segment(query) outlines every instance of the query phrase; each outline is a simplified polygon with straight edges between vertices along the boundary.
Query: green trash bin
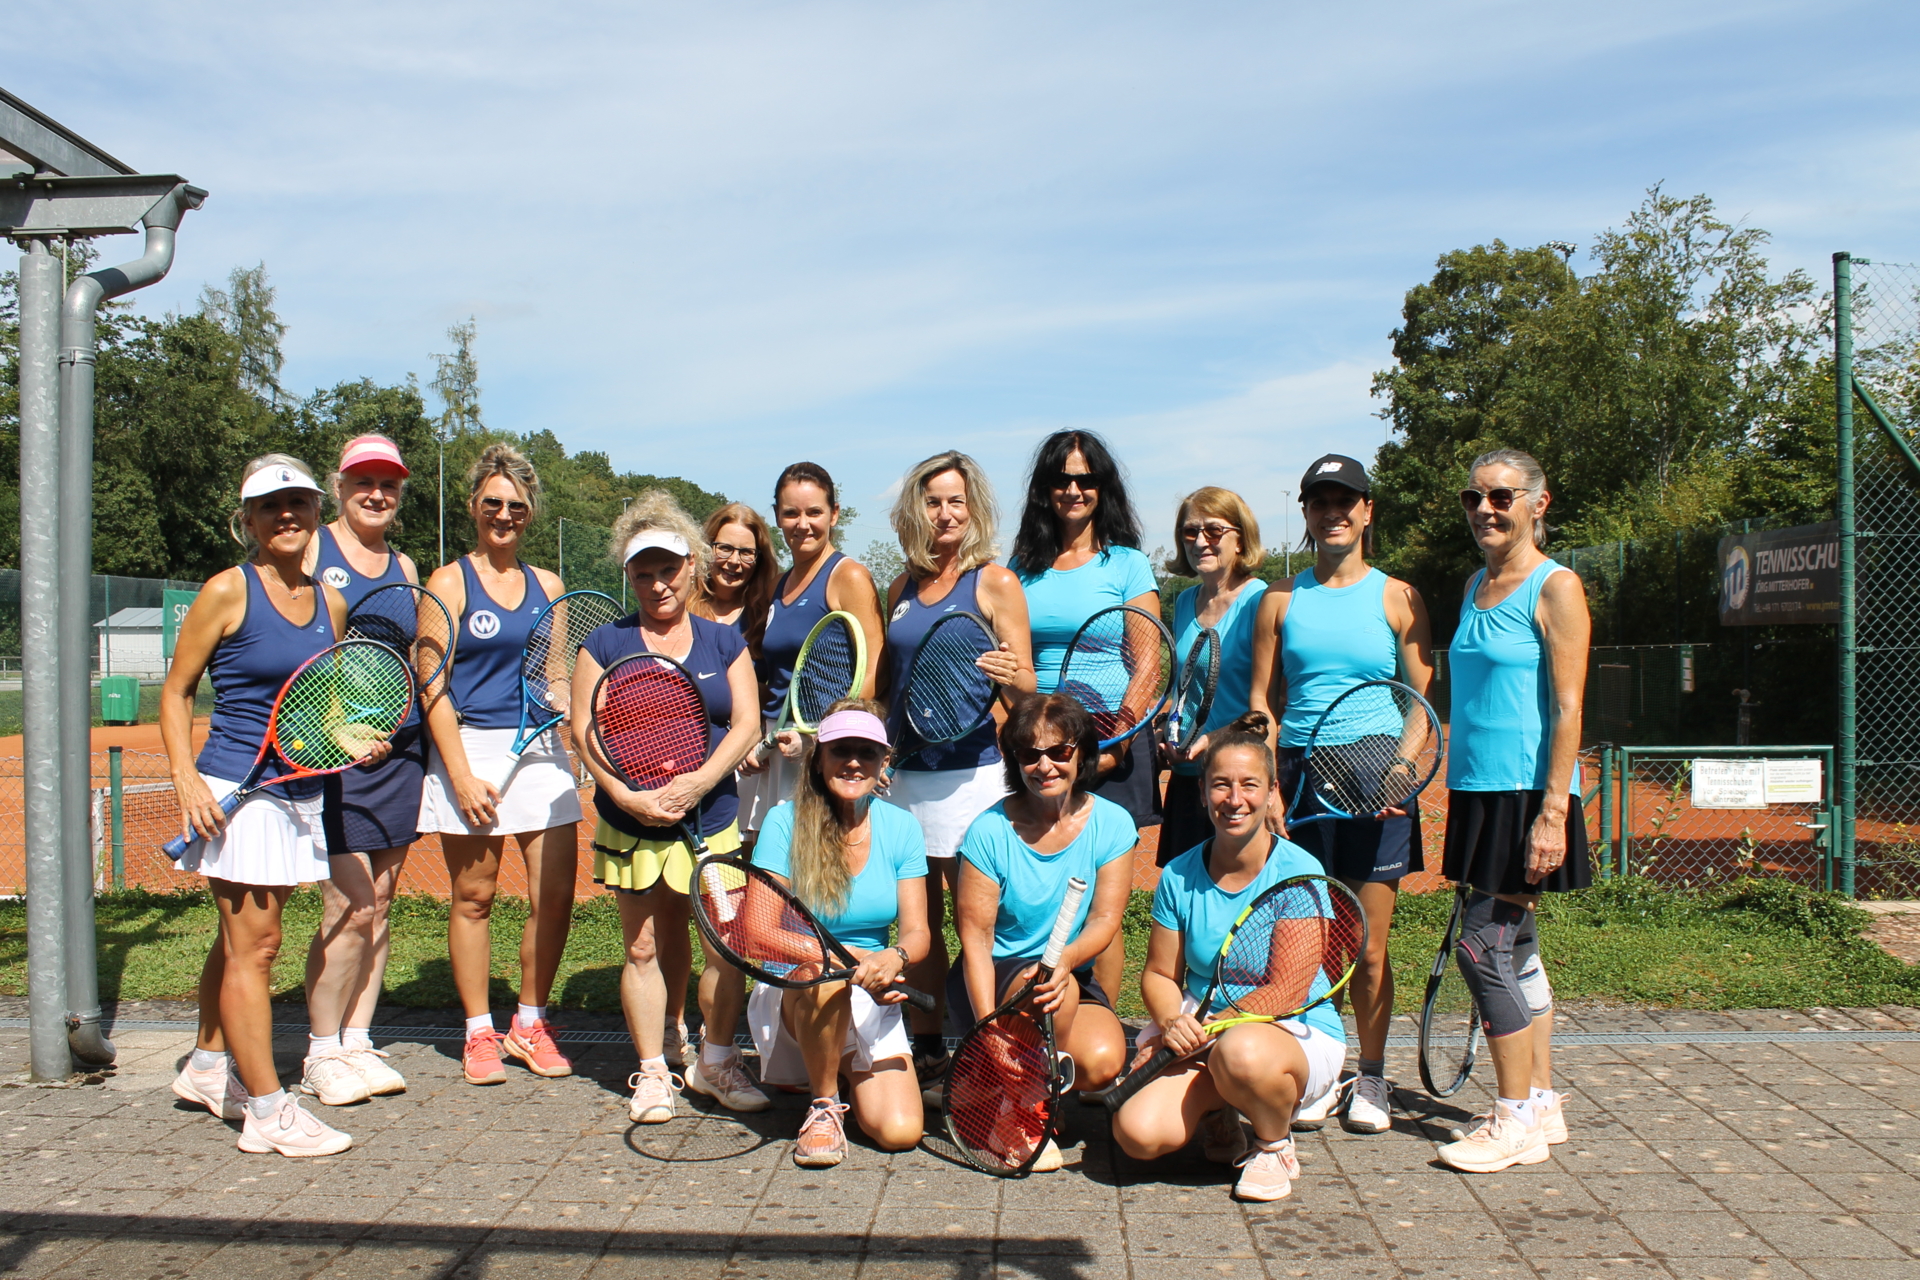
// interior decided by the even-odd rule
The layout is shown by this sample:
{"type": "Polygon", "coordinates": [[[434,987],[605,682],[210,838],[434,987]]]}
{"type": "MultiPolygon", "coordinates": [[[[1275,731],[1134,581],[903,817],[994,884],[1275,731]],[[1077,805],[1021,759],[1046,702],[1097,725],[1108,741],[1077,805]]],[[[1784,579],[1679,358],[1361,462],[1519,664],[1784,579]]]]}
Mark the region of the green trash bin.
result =
{"type": "Polygon", "coordinates": [[[140,703],[140,682],[136,676],[103,676],[100,682],[101,720],[109,724],[135,724],[138,719],[140,703]]]}

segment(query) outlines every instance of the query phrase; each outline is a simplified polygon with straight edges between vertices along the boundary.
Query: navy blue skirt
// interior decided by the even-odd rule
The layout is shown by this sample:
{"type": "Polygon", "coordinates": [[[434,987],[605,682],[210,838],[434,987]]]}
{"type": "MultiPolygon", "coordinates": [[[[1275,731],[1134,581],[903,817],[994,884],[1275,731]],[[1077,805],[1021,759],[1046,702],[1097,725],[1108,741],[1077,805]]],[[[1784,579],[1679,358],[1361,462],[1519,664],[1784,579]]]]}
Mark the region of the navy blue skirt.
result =
{"type": "Polygon", "coordinates": [[[405,847],[418,839],[418,820],[430,746],[423,725],[417,720],[394,733],[392,755],[376,766],[359,766],[325,778],[323,824],[329,854],[366,853],[405,847]]]}
{"type": "MultiPolygon", "coordinates": [[[[1351,882],[1394,882],[1413,872],[1424,871],[1424,855],[1418,810],[1413,815],[1376,820],[1371,818],[1326,820],[1290,827],[1288,839],[1318,858],[1328,876],[1351,882]]],[[[1291,812],[1303,765],[1304,748],[1282,747],[1277,759],[1280,792],[1291,812]]],[[[1311,794],[1306,799],[1305,813],[1325,812],[1311,794]]]]}

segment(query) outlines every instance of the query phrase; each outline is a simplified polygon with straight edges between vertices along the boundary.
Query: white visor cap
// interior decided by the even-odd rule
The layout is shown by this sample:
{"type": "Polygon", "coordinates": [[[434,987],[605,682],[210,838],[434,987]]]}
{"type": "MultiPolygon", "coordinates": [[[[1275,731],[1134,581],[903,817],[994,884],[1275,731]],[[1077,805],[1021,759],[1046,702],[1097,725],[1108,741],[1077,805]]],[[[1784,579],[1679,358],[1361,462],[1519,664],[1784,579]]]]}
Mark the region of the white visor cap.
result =
{"type": "Polygon", "coordinates": [[[242,486],[240,496],[243,502],[270,494],[291,489],[300,489],[319,493],[323,492],[320,485],[300,471],[288,466],[275,464],[265,467],[247,477],[242,486]]]}
{"type": "Polygon", "coordinates": [[[645,529],[634,535],[627,545],[622,563],[630,561],[641,552],[650,549],[661,549],[683,558],[690,556],[690,546],[682,536],[669,530],[657,529],[645,529]]]}

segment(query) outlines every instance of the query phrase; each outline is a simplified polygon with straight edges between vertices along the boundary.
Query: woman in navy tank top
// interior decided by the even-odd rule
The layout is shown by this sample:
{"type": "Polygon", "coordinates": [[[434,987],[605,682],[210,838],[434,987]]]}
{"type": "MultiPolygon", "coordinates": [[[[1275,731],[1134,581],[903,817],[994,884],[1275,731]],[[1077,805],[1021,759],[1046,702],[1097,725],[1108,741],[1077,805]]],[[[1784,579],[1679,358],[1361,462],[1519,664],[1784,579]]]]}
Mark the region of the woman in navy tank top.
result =
{"type": "MultiPolygon", "coordinates": [[[[1256,624],[1250,706],[1278,724],[1278,804],[1287,805],[1295,795],[1304,748],[1322,710],[1346,689],[1372,679],[1398,679],[1425,695],[1433,674],[1429,618],[1420,595],[1411,585],[1369,566],[1375,513],[1366,469],[1354,458],[1329,453],[1311,465],[1301,480],[1300,496],[1307,539],[1315,551],[1315,565],[1266,591],[1256,624]]],[[[1295,840],[1358,894],[1369,919],[1369,942],[1350,985],[1359,1041],[1358,1074],[1346,1089],[1331,1090],[1298,1115],[1297,1126],[1314,1130],[1344,1102],[1342,1124],[1350,1133],[1383,1133],[1391,1126],[1390,1095],[1383,1062],[1395,991],[1387,942],[1400,879],[1425,867],[1417,812],[1412,815],[1322,822],[1300,827],[1295,840]]]]}
{"type": "MultiPolygon", "coordinates": [[[[891,518],[907,566],[888,588],[887,662],[881,668],[881,698],[893,704],[888,726],[891,739],[905,748],[882,798],[913,815],[922,828],[930,867],[925,882],[932,941],[928,956],[907,970],[907,982],[938,997],[946,990],[948,960],[942,927],[946,897],[958,884],[958,845],[974,819],[1006,795],[1005,777],[992,719],[956,742],[914,749],[898,703],[912,659],[922,639],[940,617],[961,610],[979,613],[1000,640],[999,651],[983,655],[976,665],[1000,687],[1007,707],[1016,693],[1033,693],[1035,681],[1025,594],[1013,572],[995,563],[997,510],[991,485],[977,461],[951,450],[920,462],[905,475],[891,518]]],[[[910,1009],[915,1067],[919,1079],[934,1079],[944,1066],[943,1012],[910,1009]]]]}
{"type": "MultiPolygon", "coordinates": [[[[282,909],[294,886],[330,876],[317,779],[257,790],[226,817],[218,804],[247,778],[257,757],[278,691],[301,664],[334,643],[344,627],[347,606],[340,593],[308,576],[302,564],[320,515],[321,490],[303,462],[273,453],[247,465],[230,529],[251,554],[241,565],[217,574],[201,589],[182,624],[161,702],[160,723],[182,815],[182,832],[193,837],[176,867],[206,876],[219,914],[219,938],[208,956],[200,982],[200,1026],[196,1047],[173,1086],[175,1094],[226,1119],[243,1119],[240,1150],[294,1156],[330,1155],[351,1146],[351,1139],[310,1115],[281,1086],[272,1047],[271,971],[280,943],[282,909]],[[205,744],[196,757],[192,749],[194,699],[203,675],[211,676],[216,698],[205,744]]],[[[383,742],[368,757],[377,762],[389,749],[383,742]]]]}
{"type": "Polygon", "coordinates": [[[541,484],[530,463],[509,445],[489,445],[469,473],[469,506],[478,544],[474,552],[436,570],[427,587],[447,604],[458,624],[453,660],[427,697],[434,758],[422,794],[420,830],[440,832],[452,889],[448,944],[454,979],[468,1023],[462,1073],[470,1084],[503,1082],[502,1050],[542,1076],[569,1076],[572,1064],[556,1049],[546,1017],[546,1002],[568,937],[577,866],[577,825],[583,814],[569,753],[552,730],[533,741],[509,772],[510,749],[519,729],[523,693],[519,669],[533,624],[544,606],[566,590],[558,576],[519,559],[521,541],[535,513],[541,484]],[[518,1010],[504,1038],[493,1026],[488,993],[491,953],[488,921],[509,836],[517,841],[525,863],[530,912],[522,933],[518,1010]]]}
{"type": "Polygon", "coordinates": [[[1452,1168],[1486,1173],[1549,1159],[1552,1145],[1568,1140],[1563,1101],[1551,1084],[1552,990],[1539,954],[1535,915],[1540,893],[1582,889],[1592,882],[1578,778],[1578,757],[1591,625],[1581,578],[1545,556],[1545,514],[1551,499],[1543,471],[1533,456],[1504,448],[1478,456],[1460,496],[1470,530],[1487,563],[1468,580],[1449,654],[1451,715],[1447,766],[1449,798],[1443,869],[1447,878],[1470,889],[1455,956],[1485,1025],[1499,1096],[1479,1125],[1435,1153],[1452,1168]]]}
{"type": "MultiPolygon", "coordinates": [[[[884,641],[876,588],[866,567],[836,551],[831,540],[840,515],[836,487],[825,469],[807,461],[787,466],[775,482],[774,515],[793,562],[776,586],[755,667],[763,689],[762,716],[770,724],[778,721],[798,654],[810,630],[829,612],[844,611],[858,619],[868,646],[868,671],[857,696],[872,698],[884,641]]],[[[804,743],[802,734],[789,730],[779,735],[775,750],[757,750],[740,765],[748,784],[742,791],[741,827],[749,845],[768,811],[789,798],[800,775],[804,743]]]]}
{"type": "MultiPolygon", "coordinates": [[[[323,816],[331,876],[320,884],[324,916],[308,950],[307,975],[310,1044],[303,1070],[302,1090],[333,1106],[405,1091],[405,1080],[372,1045],[370,1030],[390,949],[388,913],[408,848],[415,838],[428,753],[424,729],[416,712],[394,735],[392,754],[379,765],[358,767],[325,779],[323,816]]],[[[342,595],[350,609],[371,592],[390,583],[419,583],[414,562],[386,542],[410,474],[393,440],[371,433],[347,441],[330,482],[339,513],[307,546],[306,571],[342,595]]]]}

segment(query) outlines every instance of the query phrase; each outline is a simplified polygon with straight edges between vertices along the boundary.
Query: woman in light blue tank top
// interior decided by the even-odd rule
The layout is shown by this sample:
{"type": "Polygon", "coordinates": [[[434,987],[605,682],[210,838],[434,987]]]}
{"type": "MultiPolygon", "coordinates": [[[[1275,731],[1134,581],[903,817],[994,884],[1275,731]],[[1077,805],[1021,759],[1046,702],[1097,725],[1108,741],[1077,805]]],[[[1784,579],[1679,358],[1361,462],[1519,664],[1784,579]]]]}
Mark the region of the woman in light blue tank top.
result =
{"type": "MultiPolygon", "coordinates": [[[[997,510],[992,487],[977,461],[951,450],[918,463],[905,475],[891,517],[906,567],[888,587],[887,661],[881,667],[881,698],[890,703],[889,733],[904,755],[896,763],[883,799],[912,814],[922,829],[929,866],[925,889],[933,940],[927,957],[908,970],[907,982],[940,998],[945,991],[949,959],[944,940],[945,901],[959,881],[956,851],[971,822],[1005,795],[1004,772],[991,718],[957,742],[915,748],[899,700],[921,641],[940,618],[962,609],[981,616],[1001,642],[998,650],[979,659],[980,677],[1001,686],[1003,705],[1010,707],[1015,693],[1035,691],[1026,599],[1018,578],[995,562],[997,510]]],[[[943,1011],[909,1010],[916,1070],[924,1080],[944,1068],[943,1011]]]]}
{"type": "MultiPolygon", "coordinates": [[[[1250,706],[1278,720],[1279,797],[1289,804],[1296,793],[1304,748],[1321,713],[1344,691],[1369,680],[1398,679],[1425,695],[1432,676],[1430,625],[1422,598],[1412,586],[1366,564],[1373,551],[1375,509],[1366,470],[1356,459],[1330,453],[1309,466],[1299,489],[1307,538],[1315,551],[1315,565],[1267,591],[1256,630],[1250,706]]],[[[1355,1133],[1381,1133],[1390,1127],[1389,1094],[1383,1072],[1386,1041],[1395,996],[1388,936],[1401,878],[1424,867],[1418,811],[1406,816],[1325,821],[1298,827],[1294,838],[1359,895],[1369,922],[1369,944],[1350,984],[1359,1041],[1358,1074],[1347,1092],[1327,1095],[1301,1116],[1314,1126],[1344,1100],[1343,1126],[1355,1133]]]]}
{"type": "Polygon", "coordinates": [[[1460,500],[1486,566],[1468,580],[1449,654],[1451,705],[1444,874],[1466,893],[1455,956],[1484,1024],[1497,1078],[1497,1101],[1480,1126],[1436,1153],[1453,1168],[1482,1173],[1547,1160],[1551,1144],[1568,1140],[1562,1099],[1550,1086],[1552,991],[1539,954],[1534,912],[1539,893],[1582,889],[1592,880],[1576,774],[1590,624],[1581,580],[1546,557],[1544,516],[1551,498],[1539,462],[1518,450],[1498,450],[1476,458],[1460,500]]]}

